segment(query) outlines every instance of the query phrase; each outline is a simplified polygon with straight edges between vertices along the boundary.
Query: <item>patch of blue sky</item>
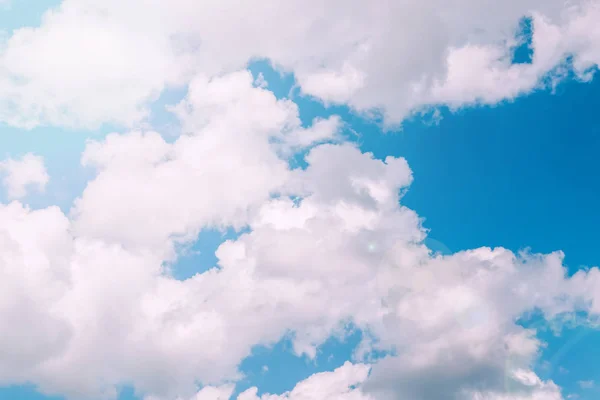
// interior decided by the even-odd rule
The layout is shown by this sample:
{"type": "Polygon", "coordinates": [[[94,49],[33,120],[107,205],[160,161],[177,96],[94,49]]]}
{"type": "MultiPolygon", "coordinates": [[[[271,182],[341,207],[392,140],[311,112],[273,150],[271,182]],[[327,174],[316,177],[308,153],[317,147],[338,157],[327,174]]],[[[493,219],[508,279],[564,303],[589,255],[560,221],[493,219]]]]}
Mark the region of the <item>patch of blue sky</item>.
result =
{"type": "Polygon", "coordinates": [[[36,27],[40,25],[44,13],[50,9],[57,7],[61,1],[59,0],[37,0],[33,1],[13,0],[4,0],[0,6],[0,26],[3,31],[10,34],[13,31],[22,27],[36,27]]]}
{"type": "Polygon", "coordinates": [[[147,120],[143,122],[148,128],[161,134],[165,141],[172,143],[181,135],[181,126],[175,114],[171,111],[171,107],[175,106],[184,99],[187,92],[187,88],[175,87],[167,87],[161,94],[156,101],[152,102],[149,106],[149,114],[147,120]]]}
{"type": "Polygon", "coordinates": [[[215,253],[219,246],[224,242],[228,240],[234,240],[248,230],[246,228],[239,231],[232,229],[214,229],[205,229],[200,232],[195,242],[181,247],[178,252],[179,257],[170,267],[172,275],[177,279],[183,280],[206,271],[213,268],[218,267],[218,259],[215,253]]]}
{"type": "Polygon", "coordinates": [[[533,20],[529,17],[525,17],[520,22],[518,31],[516,37],[517,44],[513,50],[513,58],[512,60],[513,64],[528,64],[532,62],[533,54],[532,40],[533,32],[533,20]]]}
{"type": "MultiPolygon", "coordinates": [[[[74,199],[81,193],[87,182],[93,175],[91,170],[82,168],[81,163],[81,156],[88,138],[101,138],[110,130],[98,131],[94,133],[45,127],[26,130],[0,125],[0,161],[10,157],[17,159],[30,152],[43,157],[50,179],[43,194],[34,192],[22,200],[33,208],[40,208],[52,205],[58,205],[64,212],[68,212],[74,199]]],[[[5,203],[9,200],[4,189],[0,187],[0,201],[5,203]]]]}
{"type": "MultiPolygon", "coordinates": [[[[37,390],[35,386],[29,385],[20,385],[22,386],[0,387],[0,400],[65,400],[65,397],[61,396],[48,395],[42,394],[37,390]]],[[[132,388],[128,387],[124,387],[120,389],[118,396],[118,400],[142,400],[143,397],[137,396],[132,388]]]]}
{"type": "Polygon", "coordinates": [[[595,400],[599,397],[600,367],[596,361],[600,355],[600,330],[596,327],[584,324],[561,329],[557,334],[551,329],[539,329],[537,337],[545,343],[536,371],[542,379],[551,379],[562,388],[565,397],[570,394],[575,394],[579,400],[595,400]],[[594,382],[593,387],[582,387],[580,382],[594,382]]]}
{"type": "Polygon", "coordinates": [[[253,386],[257,386],[259,396],[266,393],[279,394],[292,390],[298,382],[305,379],[318,372],[331,371],[341,366],[348,360],[352,360],[354,351],[361,341],[363,336],[361,332],[349,327],[349,333],[343,337],[332,337],[319,347],[315,358],[311,359],[306,356],[295,356],[290,338],[285,338],[271,347],[263,346],[258,346],[253,349],[252,355],[246,358],[240,365],[240,370],[246,377],[236,385],[236,395],[253,386]]]}
{"type": "Polygon", "coordinates": [[[0,387],[0,400],[63,400],[63,398],[61,397],[45,395],[38,392],[34,386],[23,385],[21,386],[0,387]]]}

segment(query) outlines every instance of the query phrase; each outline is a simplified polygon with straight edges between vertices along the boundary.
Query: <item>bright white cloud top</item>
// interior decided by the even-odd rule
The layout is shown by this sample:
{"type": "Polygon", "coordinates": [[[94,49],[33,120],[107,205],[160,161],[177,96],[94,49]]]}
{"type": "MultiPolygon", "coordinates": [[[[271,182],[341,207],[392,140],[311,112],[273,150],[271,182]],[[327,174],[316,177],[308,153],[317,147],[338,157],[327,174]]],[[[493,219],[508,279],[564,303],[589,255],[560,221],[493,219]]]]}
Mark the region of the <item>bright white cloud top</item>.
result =
{"type": "MultiPolygon", "coordinates": [[[[0,331],[0,382],[5,385],[32,383],[45,392],[73,398],[112,399],[121,385],[131,385],[148,399],[226,400],[232,396],[239,365],[255,345],[271,345],[291,334],[295,353],[314,358],[319,346],[351,325],[366,333],[355,359],[336,370],[313,375],[285,394],[261,395],[255,387],[238,395],[237,400],[563,400],[559,386],[538,377],[532,367],[542,345],[533,329],[522,328],[516,319],[536,311],[548,320],[560,320],[580,311],[592,318],[600,316],[600,272],[596,267],[567,277],[562,254],[516,254],[501,248],[480,248],[449,255],[434,254],[422,243],[426,236],[419,215],[402,205],[400,193],[411,185],[413,175],[405,159],[389,157],[381,161],[343,138],[341,118],[318,119],[303,127],[295,102],[279,99],[245,69],[249,61],[263,57],[295,75],[302,91],[328,103],[343,103],[362,113],[379,110],[390,125],[425,107],[443,104],[453,107],[511,99],[560,78],[567,59],[581,79],[600,59],[599,5],[595,2],[527,1],[484,2],[406,1],[262,1],[243,4],[230,1],[66,0],[45,15],[40,27],[19,29],[5,38],[0,53],[0,120],[19,127],[52,126],[91,128],[107,123],[125,127],[119,132],[88,142],[81,161],[95,173],[66,216],[58,207],[33,209],[17,201],[0,205],[0,325],[12,328],[0,331]],[[179,257],[178,248],[195,240],[202,228],[245,228],[246,232],[218,247],[216,267],[182,281],[172,277],[169,266],[179,257]],[[181,134],[172,142],[147,127],[148,105],[168,87],[188,88],[186,97],[172,109],[181,124],[181,134]],[[509,62],[516,26],[523,16],[532,17],[534,58],[529,65],[509,62]],[[288,159],[305,150],[307,168],[291,168],[288,159]],[[371,363],[370,353],[387,350],[389,356],[371,363]]],[[[42,190],[49,180],[42,158],[29,154],[0,163],[9,196],[22,199],[32,185],[42,190]]]]}

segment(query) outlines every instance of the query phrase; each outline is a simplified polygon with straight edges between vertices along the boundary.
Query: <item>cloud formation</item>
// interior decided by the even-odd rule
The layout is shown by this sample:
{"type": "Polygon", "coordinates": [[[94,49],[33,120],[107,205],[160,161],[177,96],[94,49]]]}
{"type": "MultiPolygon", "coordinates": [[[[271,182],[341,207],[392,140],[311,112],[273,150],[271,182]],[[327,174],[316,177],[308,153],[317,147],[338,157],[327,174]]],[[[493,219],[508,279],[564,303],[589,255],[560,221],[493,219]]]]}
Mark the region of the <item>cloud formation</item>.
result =
{"type": "Polygon", "coordinates": [[[49,180],[49,176],[45,167],[43,157],[28,153],[17,159],[9,158],[0,162],[0,173],[2,176],[2,182],[7,191],[8,197],[12,199],[22,198],[27,195],[28,189],[35,189],[43,192],[49,180]]]}
{"type": "Polygon", "coordinates": [[[94,127],[106,123],[134,126],[145,120],[149,112],[148,106],[167,88],[186,86],[198,73],[211,77],[238,70],[254,59],[267,59],[283,70],[294,73],[302,92],[328,103],[346,104],[361,113],[381,113],[388,124],[399,124],[406,116],[430,106],[447,105],[454,107],[478,103],[493,104],[551,84],[562,76],[568,59],[577,76],[586,80],[600,57],[600,38],[594,23],[598,17],[599,7],[596,1],[531,0],[495,2],[461,0],[449,6],[447,2],[387,1],[366,2],[357,0],[349,2],[289,1],[285,5],[269,0],[263,0],[242,5],[228,0],[203,2],[201,7],[189,0],[168,2],[133,0],[124,5],[121,1],[66,0],[45,14],[40,27],[20,28],[4,40],[0,53],[0,120],[16,126],[58,125],[72,127],[94,127]],[[511,64],[519,21],[524,17],[532,17],[532,62],[528,64],[511,64]]]}
{"type": "MultiPolygon", "coordinates": [[[[362,388],[336,380],[332,390],[348,399],[395,398],[466,400],[499,399],[561,399],[559,389],[551,382],[542,382],[531,370],[541,345],[534,332],[518,325],[515,320],[537,310],[549,321],[580,310],[595,315],[600,312],[600,274],[596,268],[567,278],[561,253],[516,255],[505,249],[480,248],[445,256],[434,254],[422,243],[426,235],[415,212],[401,205],[400,192],[411,184],[412,172],[404,159],[389,157],[382,161],[342,140],[336,118],[301,127],[295,104],[254,85],[250,73],[241,70],[215,79],[196,78],[177,110],[185,133],[171,144],[152,131],[116,134],[88,143],[81,162],[98,170],[67,217],[56,206],[33,211],[17,201],[0,207],[2,293],[0,297],[0,324],[13,327],[0,336],[0,382],[7,384],[32,382],[45,392],[65,394],[71,398],[114,398],[120,385],[132,384],[139,393],[166,399],[193,396],[197,382],[215,386],[199,396],[218,398],[208,392],[239,378],[238,366],[255,345],[268,345],[291,336],[295,353],[313,358],[319,345],[333,335],[343,335],[350,324],[366,333],[356,357],[367,360],[372,350],[388,351],[391,355],[374,364],[368,377],[363,367],[348,364],[335,374],[358,368],[362,388]],[[192,242],[201,229],[208,226],[245,228],[245,233],[220,245],[215,268],[180,282],[171,276],[169,266],[177,257],[177,245],[192,242]],[[309,146],[306,169],[292,169],[286,159],[294,146],[309,146]]],[[[319,399],[315,386],[330,374],[314,376],[286,395],[265,398],[319,399]]],[[[251,389],[239,399],[252,399],[257,396],[251,389]]]]}
{"type": "MultiPolygon", "coordinates": [[[[239,400],[327,400],[331,399],[346,400],[372,400],[372,397],[361,392],[360,385],[368,378],[369,366],[362,364],[353,364],[348,362],[333,371],[315,374],[297,384],[291,391],[279,395],[273,394],[266,394],[258,395],[258,388],[252,387],[239,394],[235,399],[239,400]]],[[[234,387],[230,385],[218,387],[207,386],[193,396],[190,400],[229,400],[233,395],[234,387]]],[[[144,400],[162,400],[150,396],[144,400]]]]}
{"type": "MultiPolygon", "coordinates": [[[[560,387],[537,376],[532,369],[542,347],[534,328],[526,328],[517,322],[534,314],[554,323],[578,312],[595,319],[600,313],[600,272],[596,267],[568,277],[561,252],[534,254],[484,247],[441,256],[427,248],[420,215],[402,204],[402,195],[412,182],[412,170],[403,158],[378,159],[344,138],[344,123],[337,115],[302,125],[297,104],[288,99],[279,99],[244,67],[252,60],[264,57],[283,70],[293,72],[302,91],[327,103],[343,103],[363,113],[381,112],[389,125],[426,106],[444,104],[452,107],[510,99],[544,85],[544,76],[559,79],[567,57],[578,78],[587,79],[600,54],[596,22],[600,8],[593,2],[574,2],[566,9],[561,1],[459,1],[450,9],[445,2],[337,1],[240,2],[175,0],[171,1],[66,0],[45,15],[40,27],[18,29],[2,43],[0,51],[0,121],[27,128],[42,125],[92,128],[107,122],[126,127],[101,139],[88,141],[81,163],[95,172],[67,215],[57,207],[33,209],[18,201],[0,205],[0,322],[0,333],[0,384],[35,384],[42,392],[65,395],[70,399],[114,399],[124,384],[149,399],[229,400],[240,377],[239,364],[255,347],[290,339],[296,355],[314,358],[319,347],[333,335],[345,335],[350,326],[364,333],[355,358],[334,371],[315,374],[285,394],[260,394],[258,387],[240,393],[237,400],[431,400],[562,400],[560,387]],[[205,228],[235,229],[240,235],[219,245],[216,266],[183,281],[171,275],[182,246],[191,245],[205,228]],[[181,124],[181,133],[172,141],[143,126],[150,105],[166,88],[187,87],[186,97],[170,109],[181,124]],[[531,64],[510,63],[516,25],[527,14],[532,17],[534,55],[531,64]],[[290,159],[302,151],[307,168],[291,167],[290,159]],[[376,362],[371,356],[377,351],[388,355],[376,362]]],[[[29,154],[0,164],[10,197],[21,198],[32,184],[42,190],[48,179],[42,158],[29,154]]]]}

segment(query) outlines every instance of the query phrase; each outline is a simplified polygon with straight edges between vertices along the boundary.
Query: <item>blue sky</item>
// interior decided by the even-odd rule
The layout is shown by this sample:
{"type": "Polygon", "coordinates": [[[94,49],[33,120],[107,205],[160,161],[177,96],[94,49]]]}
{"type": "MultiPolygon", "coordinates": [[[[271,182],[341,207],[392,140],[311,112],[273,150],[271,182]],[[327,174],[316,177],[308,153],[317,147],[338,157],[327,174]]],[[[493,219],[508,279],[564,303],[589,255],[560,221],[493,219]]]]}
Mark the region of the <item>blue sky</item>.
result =
{"type": "Polygon", "coordinates": [[[26,4],[22,2],[5,2],[1,18],[2,29],[5,31],[12,31],[24,26],[38,26],[45,11],[59,5],[61,1],[53,0],[41,0],[33,4],[26,4]]]}
{"type": "MultiPolygon", "coordinates": [[[[569,275],[597,266],[600,259],[597,242],[600,238],[595,229],[599,224],[600,170],[596,157],[600,150],[600,123],[595,115],[600,103],[600,81],[583,81],[572,74],[553,88],[538,88],[526,94],[488,104],[473,105],[468,103],[457,108],[450,104],[438,106],[439,118],[417,114],[402,118],[402,129],[384,130],[382,121],[369,118],[353,104],[329,105],[326,101],[303,93],[293,72],[281,73],[273,69],[267,61],[253,61],[247,65],[255,78],[262,74],[277,99],[291,99],[298,107],[301,123],[308,128],[314,119],[339,115],[344,124],[341,130],[345,141],[356,143],[362,152],[370,152],[381,161],[389,156],[405,158],[415,178],[400,202],[420,215],[429,234],[425,243],[431,250],[447,254],[483,247],[503,247],[516,254],[522,250],[545,254],[561,250],[569,275]]],[[[50,179],[43,193],[29,193],[20,200],[36,210],[57,204],[67,216],[73,204],[95,175],[93,169],[81,167],[81,156],[90,140],[101,141],[111,132],[125,132],[130,128],[108,120],[99,128],[54,126],[51,122],[27,130],[4,122],[0,125],[0,159],[17,158],[28,152],[43,156],[50,179]]],[[[239,369],[246,375],[236,385],[235,396],[251,386],[259,387],[258,393],[282,393],[293,389],[296,384],[318,372],[332,371],[352,358],[363,334],[357,329],[342,339],[331,337],[321,344],[314,359],[294,355],[291,336],[280,337],[272,347],[254,346],[250,356],[240,360],[239,369]]],[[[598,388],[580,382],[597,382],[600,377],[600,368],[594,361],[600,354],[600,331],[587,325],[565,326],[558,332],[551,330],[549,322],[543,321],[536,325],[538,337],[544,342],[532,367],[542,380],[551,380],[561,387],[564,396],[576,394],[582,400],[598,398],[598,388]]],[[[204,273],[219,262],[215,252],[224,241],[240,239],[241,234],[230,227],[204,226],[172,265],[173,278],[183,280],[204,273]]],[[[177,141],[181,121],[164,107],[175,104],[186,97],[185,86],[166,89],[150,106],[150,117],[145,123],[162,134],[168,144],[177,141]]],[[[9,9],[0,12],[0,24],[7,33],[26,25],[37,26],[44,10],[59,1],[40,2],[33,6],[14,0],[9,9]]],[[[48,400],[64,398],[39,394],[34,385],[13,385],[9,377],[8,384],[0,388],[0,399],[48,400]]],[[[516,51],[514,63],[532,63],[529,40],[516,51]]],[[[143,399],[128,385],[121,385],[120,399],[143,399]]],[[[302,159],[309,151],[308,147],[295,155],[292,162],[304,166],[302,159]]],[[[531,40],[532,30],[531,20],[525,20],[523,35],[531,40]]],[[[3,188],[0,201],[6,204],[10,199],[3,188]]],[[[393,107],[383,100],[384,107],[393,107]]],[[[208,106],[203,112],[213,112],[208,106]]]]}

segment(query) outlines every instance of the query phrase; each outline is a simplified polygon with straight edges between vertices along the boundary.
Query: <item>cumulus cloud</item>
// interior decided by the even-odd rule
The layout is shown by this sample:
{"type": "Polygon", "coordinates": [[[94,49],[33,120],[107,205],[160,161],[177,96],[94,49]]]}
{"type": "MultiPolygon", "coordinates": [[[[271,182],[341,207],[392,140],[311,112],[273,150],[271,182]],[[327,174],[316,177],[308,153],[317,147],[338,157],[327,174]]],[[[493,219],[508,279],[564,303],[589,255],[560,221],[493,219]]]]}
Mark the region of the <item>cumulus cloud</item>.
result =
{"type": "MultiPolygon", "coordinates": [[[[504,249],[481,248],[444,256],[434,254],[423,244],[426,234],[417,213],[401,205],[401,193],[412,183],[412,172],[404,159],[391,157],[381,160],[349,143],[340,143],[339,120],[319,121],[308,127],[300,125],[295,104],[256,86],[249,72],[241,71],[215,78],[196,77],[188,95],[174,110],[182,122],[183,134],[171,144],[152,131],[114,134],[101,141],[90,141],[81,159],[98,170],[67,217],[57,208],[31,210],[17,202],[0,207],[0,272],[4,289],[0,293],[0,323],[11,328],[0,335],[0,351],[11,356],[0,359],[0,382],[7,384],[34,383],[43,391],[78,398],[114,398],[120,385],[130,384],[140,393],[158,398],[227,398],[240,375],[237,367],[255,345],[269,345],[290,337],[296,354],[315,358],[318,347],[333,335],[344,335],[349,324],[363,331],[369,339],[361,345],[359,357],[377,349],[391,355],[369,367],[349,364],[331,374],[315,375],[288,393],[265,399],[320,399],[323,392],[354,400],[394,398],[468,400],[493,399],[562,399],[555,384],[542,381],[530,370],[542,345],[532,329],[523,329],[515,320],[537,310],[549,321],[575,311],[599,314],[600,272],[595,268],[567,278],[560,254],[516,254],[504,249]],[[172,277],[168,265],[178,257],[175,244],[192,242],[201,228],[208,226],[245,227],[243,235],[222,244],[217,250],[218,266],[181,282],[172,277]],[[291,145],[308,149],[305,169],[292,169],[286,158],[291,145]],[[198,392],[197,382],[211,387],[198,392]]],[[[245,392],[245,400],[256,398],[257,391],[245,392]]]]}
{"type": "MultiPolygon", "coordinates": [[[[266,394],[258,395],[258,388],[254,387],[248,389],[238,395],[236,400],[327,400],[331,399],[346,400],[373,400],[370,396],[361,392],[360,386],[367,379],[370,366],[362,364],[353,364],[346,362],[345,364],[331,372],[317,373],[302,381],[298,382],[292,390],[281,395],[273,394],[266,394]]],[[[232,398],[234,388],[231,384],[218,387],[208,386],[200,390],[189,400],[228,400],[232,398]]],[[[163,400],[155,397],[148,397],[144,400],[163,400]]]]}
{"type": "Polygon", "coordinates": [[[306,128],[301,126],[297,106],[289,100],[277,100],[271,92],[254,86],[250,72],[243,71],[212,79],[198,77],[192,81],[188,96],[173,109],[182,122],[184,134],[173,143],[168,143],[156,132],[133,132],[126,135],[111,134],[103,142],[90,142],[83,155],[83,165],[94,167],[99,173],[87,187],[73,209],[74,225],[79,234],[116,242],[132,247],[151,244],[156,249],[164,248],[173,239],[187,240],[194,237],[202,227],[244,226],[247,222],[250,210],[260,205],[286,181],[290,172],[285,157],[292,151],[309,147],[316,143],[338,140],[340,121],[337,117],[315,121],[313,125],[306,128]]]}
{"type": "MultiPolygon", "coordinates": [[[[181,123],[182,133],[171,143],[154,131],[139,129],[88,142],[81,163],[96,172],[67,216],[55,207],[32,210],[18,202],[0,206],[0,326],[11,326],[0,334],[0,383],[7,384],[33,383],[43,391],[75,398],[115,399],[119,386],[128,385],[152,399],[230,399],[240,374],[237,367],[255,345],[269,345],[290,337],[296,354],[315,358],[318,347],[333,335],[343,335],[350,324],[366,333],[356,357],[365,362],[372,351],[384,351],[389,355],[372,365],[348,363],[336,370],[312,376],[287,393],[259,396],[256,387],[240,394],[238,400],[398,399],[427,400],[561,400],[560,390],[553,382],[541,380],[532,369],[542,346],[534,329],[525,329],[515,321],[536,311],[549,322],[578,311],[600,315],[600,272],[596,267],[567,277],[562,254],[517,254],[502,248],[479,248],[448,255],[435,254],[423,244],[426,234],[418,214],[402,205],[401,195],[412,183],[412,173],[405,159],[390,157],[380,160],[343,140],[343,122],[336,116],[302,125],[296,103],[277,98],[243,68],[251,59],[266,57],[279,67],[294,72],[302,90],[326,102],[345,103],[364,113],[379,108],[391,124],[418,108],[433,104],[493,103],[531,90],[570,53],[574,70],[582,79],[598,61],[594,3],[575,3],[567,10],[560,1],[457,2],[451,9],[439,2],[301,2],[263,1],[241,6],[228,1],[192,2],[67,0],[44,16],[41,27],[19,29],[3,43],[0,54],[0,120],[24,128],[44,124],[91,127],[107,122],[134,126],[145,119],[148,104],[167,87],[188,85],[187,97],[170,109],[181,123]],[[216,252],[219,264],[186,280],[176,280],[169,272],[179,244],[189,244],[206,227],[239,229],[240,236],[221,245],[216,252]],[[533,63],[512,66],[509,57],[515,25],[524,14],[533,16],[533,63]],[[306,169],[290,167],[289,157],[305,150],[306,169]]],[[[40,159],[30,155],[3,163],[9,191],[19,198],[28,184],[43,186],[48,179],[40,159]]]]}
{"type": "MultiPolygon", "coordinates": [[[[328,399],[351,400],[373,400],[378,398],[364,392],[361,387],[368,378],[369,366],[362,364],[352,364],[347,361],[344,365],[331,372],[317,373],[296,385],[293,390],[279,395],[269,394],[257,395],[258,389],[255,387],[248,389],[236,397],[237,400],[324,400],[328,399]]],[[[472,400],[563,400],[559,389],[554,383],[541,381],[533,372],[525,370],[517,370],[512,378],[528,389],[527,393],[516,394],[480,393],[465,393],[465,398],[472,400]]],[[[223,386],[221,387],[205,387],[195,395],[194,400],[208,399],[217,400],[226,400],[232,398],[233,386],[223,386]]],[[[159,400],[149,398],[145,400],[159,400]]]]}
{"type": "Polygon", "coordinates": [[[523,370],[516,370],[510,378],[522,385],[525,390],[515,393],[477,393],[472,395],[472,400],[562,400],[563,397],[559,388],[552,382],[545,382],[539,379],[533,371],[523,370]]]}
{"type": "Polygon", "coordinates": [[[279,395],[264,394],[259,397],[257,394],[257,388],[251,388],[242,393],[238,396],[238,400],[300,400],[304,399],[319,400],[335,399],[344,400],[371,400],[371,397],[361,392],[360,387],[363,382],[368,378],[369,366],[362,364],[352,364],[347,361],[344,365],[331,372],[324,372],[315,374],[305,380],[300,382],[289,392],[279,395]]]}
{"type": "Polygon", "coordinates": [[[50,179],[45,167],[43,157],[28,153],[17,159],[10,158],[0,162],[0,174],[2,174],[2,182],[6,189],[9,197],[14,199],[26,196],[29,189],[36,189],[42,192],[50,179]]]}
{"type": "Polygon", "coordinates": [[[176,0],[168,3],[138,0],[128,1],[64,0],[60,5],[46,13],[39,27],[19,29],[5,39],[0,50],[0,120],[14,125],[28,127],[47,124],[77,127],[94,127],[106,122],[130,126],[144,121],[149,111],[148,106],[165,88],[185,86],[197,73],[211,77],[241,68],[256,58],[267,58],[278,67],[294,73],[303,92],[329,103],[346,103],[359,112],[381,111],[389,125],[398,123],[409,114],[424,107],[446,104],[453,107],[477,103],[493,103],[520,95],[543,85],[544,77],[571,56],[573,68],[580,77],[589,77],[590,68],[598,63],[600,42],[595,23],[599,8],[596,1],[528,0],[498,2],[461,0],[452,4],[439,0],[425,3],[417,1],[390,2],[292,1],[283,5],[272,0],[263,0],[242,5],[229,1],[207,1],[200,6],[188,0],[176,0]],[[511,65],[514,36],[521,17],[533,18],[532,64],[511,65]]]}

